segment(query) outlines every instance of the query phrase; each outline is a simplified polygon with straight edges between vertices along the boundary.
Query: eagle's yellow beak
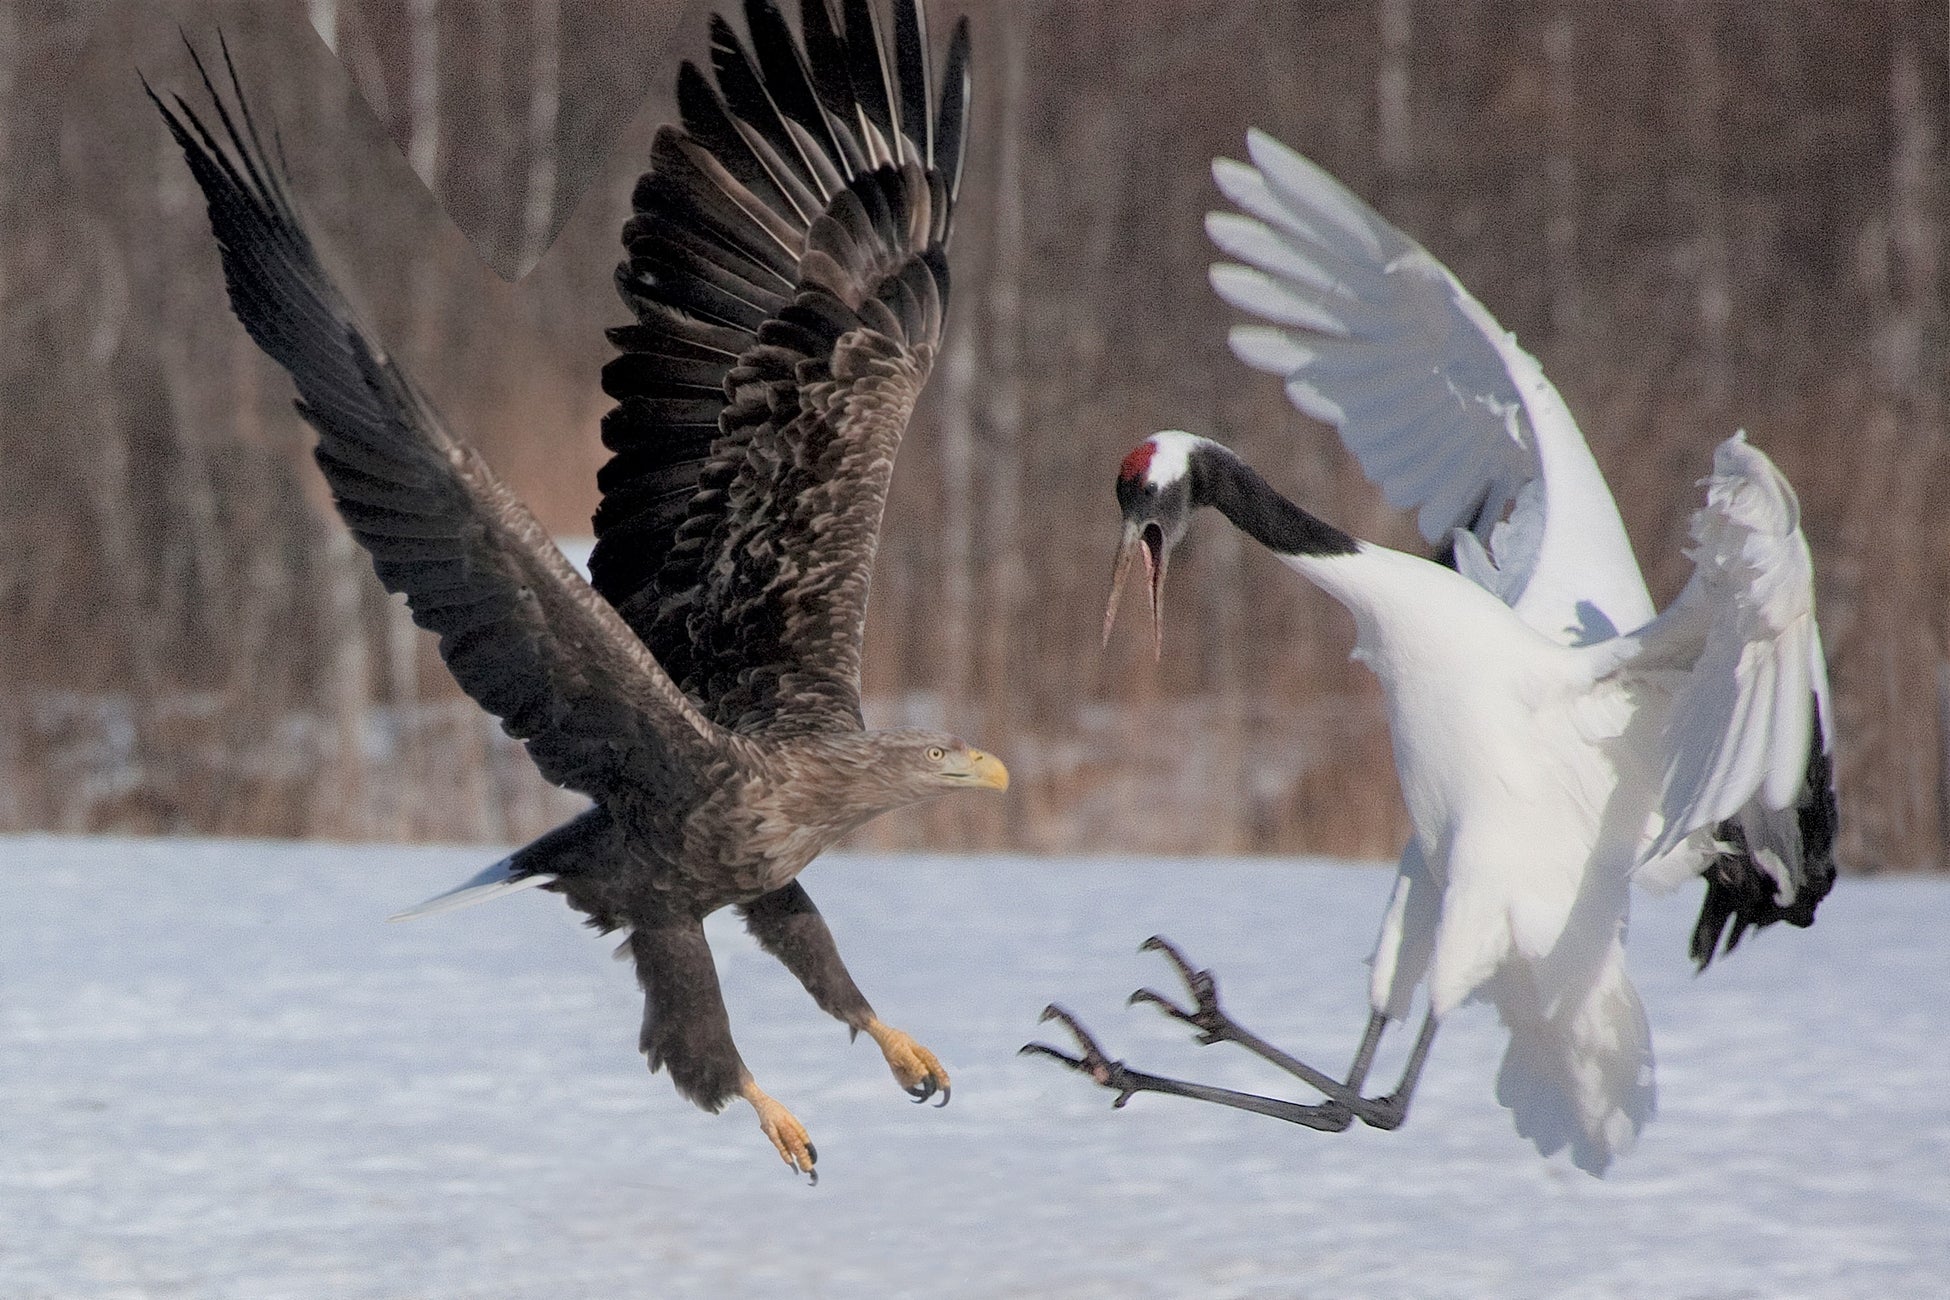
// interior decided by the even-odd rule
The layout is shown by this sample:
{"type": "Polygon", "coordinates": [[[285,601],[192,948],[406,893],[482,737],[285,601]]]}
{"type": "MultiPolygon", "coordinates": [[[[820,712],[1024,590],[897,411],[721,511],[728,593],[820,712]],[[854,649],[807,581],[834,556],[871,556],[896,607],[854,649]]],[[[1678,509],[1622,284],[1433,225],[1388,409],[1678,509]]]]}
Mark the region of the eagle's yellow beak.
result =
{"type": "Polygon", "coordinates": [[[980,750],[970,750],[965,772],[967,779],[975,786],[1002,791],[1009,787],[1009,773],[1002,761],[992,755],[980,750]]]}

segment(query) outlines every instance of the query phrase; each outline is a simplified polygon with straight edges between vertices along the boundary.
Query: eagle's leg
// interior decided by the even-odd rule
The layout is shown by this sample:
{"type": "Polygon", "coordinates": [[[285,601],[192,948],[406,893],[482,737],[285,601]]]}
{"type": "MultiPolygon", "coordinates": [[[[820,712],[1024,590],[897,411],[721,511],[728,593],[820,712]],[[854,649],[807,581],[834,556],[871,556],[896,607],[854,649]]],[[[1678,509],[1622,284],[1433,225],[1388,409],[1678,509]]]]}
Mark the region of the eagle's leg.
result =
{"type": "Polygon", "coordinates": [[[1426,1016],[1397,1089],[1382,1097],[1364,1097],[1361,1092],[1388,1018],[1373,1011],[1344,1083],[1292,1057],[1237,1023],[1220,1007],[1215,978],[1209,970],[1196,970],[1173,943],[1154,935],[1140,949],[1162,951],[1177,969],[1195,1000],[1192,1007],[1181,1007],[1150,988],[1139,989],[1129,1001],[1154,1003],[1165,1013],[1198,1029],[1200,1043],[1234,1042],[1322,1092],[1329,1100],[1328,1105],[1341,1107],[1373,1128],[1394,1129],[1403,1124],[1438,1024],[1433,1014],[1426,1016]]]}
{"type": "Polygon", "coordinates": [[[743,1098],[755,1109],[763,1132],[788,1166],[817,1182],[815,1150],[803,1125],[781,1104],[760,1089],[735,1048],[715,968],[701,923],[696,918],[673,918],[634,927],[628,942],[646,998],[640,1045],[653,1072],[667,1067],[679,1094],[715,1114],[733,1097],[743,1098]]]}
{"type": "Polygon", "coordinates": [[[939,1094],[937,1105],[946,1105],[951,1093],[949,1075],[935,1055],[904,1032],[880,1020],[848,973],[825,921],[802,886],[796,881],[740,906],[748,928],[763,949],[776,957],[796,976],[821,1009],[843,1022],[855,1033],[866,1032],[879,1047],[896,1080],[918,1103],[939,1094]]]}
{"type": "Polygon", "coordinates": [[[747,1071],[739,1089],[739,1095],[752,1106],[757,1115],[761,1129],[790,1168],[808,1175],[811,1184],[817,1185],[816,1151],[805,1128],[787,1108],[764,1092],[747,1071]]]}
{"type": "Polygon", "coordinates": [[[1109,1060],[1087,1030],[1070,1013],[1053,1004],[1045,1009],[1041,1019],[1061,1021],[1077,1040],[1081,1052],[1074,1056],[1041,1042],[1026,1044],[1019,1053],[1046,1055],[1092,1078],[1100,1085],[1117,1093],[1113,1106],[1122,1108],[1135,1093],[1152,1092],[1173,1095],[1249,1111],[1322,1131],[1340,1132],[1352,1123],[1352,1112],[1335,1102],[1304,1104],[1148,1074],[1128,1068],[1120,1061],[1109,1060]]]}

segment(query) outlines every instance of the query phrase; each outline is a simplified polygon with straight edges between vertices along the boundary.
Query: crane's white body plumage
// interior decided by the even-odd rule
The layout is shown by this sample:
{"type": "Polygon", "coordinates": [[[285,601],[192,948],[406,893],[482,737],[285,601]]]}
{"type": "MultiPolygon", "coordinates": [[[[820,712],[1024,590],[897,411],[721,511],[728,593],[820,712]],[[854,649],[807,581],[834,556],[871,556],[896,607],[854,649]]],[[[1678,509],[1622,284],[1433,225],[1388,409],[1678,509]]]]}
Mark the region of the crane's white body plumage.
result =
{"type": "Polygon", "coordinates": [[[1436,1018],[1474,996],[1493,1002],[1512,1034],[1497,1090],[1521,1132],[1547,1154],[1568,1147],[1576,1164],[1597,1173],[1630,1146],[1655,1107],[1650,1032],[1622,959],[1631,882],[1669,886],[1699,874],[1723,848],[1715,828],[1731,821],[1784,895],[1791,895],[1811,740],[1827,751],[1827,684],[1813,606],[1812,570],[1793,492],[1769,460],[1737,434],[1720,445],[1692,531],[1695,574],[1679,599],[1656,617],[1611,495],[1569,411],[1538,365],[1441,264],[1313,164],[1256,130],[1248,137],[1252,166],[1220,159],[1213,174],[1243,213],[1213,213],[1207,227],[1218,246],[1248,265],[1215,265],[1211,281],[1224,298],[1264,322],[1232,331],[1233,351],[1249,365],[1281,375],[1296,407],[1332,424],[1392,505],[1414,509],[1426,538],[1454,543],[1455,569],[1363,542],[1352,553],[1280,556],[1352,611],[1358,657],[1383,683],[1398,775],[1413,830],[1374,953],[1370,999],[1376,1011],[1400,1019],[1423,984],[1436,1018]]]}

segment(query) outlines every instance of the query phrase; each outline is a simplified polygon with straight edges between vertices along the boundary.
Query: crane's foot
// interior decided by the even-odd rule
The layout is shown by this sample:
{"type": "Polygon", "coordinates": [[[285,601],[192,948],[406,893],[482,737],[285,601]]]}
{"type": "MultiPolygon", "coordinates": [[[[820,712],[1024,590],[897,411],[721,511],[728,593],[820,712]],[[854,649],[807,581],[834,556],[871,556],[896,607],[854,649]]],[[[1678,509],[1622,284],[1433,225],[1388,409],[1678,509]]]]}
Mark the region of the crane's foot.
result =
{"type": "Polygon", "coordinates": [[[1385,1096],[1362,1096],[1364,1083],[1387,1020],[1379,1012],[1372,1014],[1361,1044],[1345,1082],[1295,1058],[1239,1024],[1221,1007],[1215,978],[1209,970],[1197,970],[1176,946],[1161,936],[1152,936],[1141,945],[1140,951],[1161,951],[1177,970],[1191,996],[1192,1006],[1182,1006],[1148,987],[1131,994],[1130,1004],[1152,1003],[1169,1016],[1197,1029],[1200,1044],[1236,1043],[1321,1092],[1328,1099],[1319,1109],[1323,1117],[1344,1113],[1372,1127],[1392,1131],[1405,1122],[1411,1100],[1438,1023],[1432,1015],[1425,1019],[1398,1088],[1385,1096]]]}
{"type": "Polygon", "coordinates": [[[1160,951],[1174,965],[1192,997],[1194,1003],[1189,1007],[1181,1006],[1149,987],[1141,988],[1130,995],[1127,1005],[1154,1004],[1164,1013],[1197,1029],[1199,1043],[1209,1045],[1224,1041],[1238,1041],[1248,1035],[1220,1006],[1216,979],[1211,971],[1195,969],[1179,948],[1163,936],[1153,935],[1141,944],[1139,951],[1160,951]]]}
{"type": "Polygon", "coordinates": [[[938,1095],[937,1107],[947,1105],[951,1095],[949,1075],[936,1056],[906,1033],[875,1018],[862,1027],[880,1048],[897,1082],[917,1104],[938,1095]]]}
{"type": "Polygon", "coordinates": [[[1122,1062],[1110,1060],[1090,1033],[1070,1012],[1055,1004],[1049,1004],[1039,1016],[1039,1024],[1058,1020],[1078,1042],[1079,1054],[1072,1055],[1042,1042],[1032,1042],[1019,1048],[1018,1055],[1045,1055],[1092,1078],[1097,1084],[1117,1092],[1113,1107],[1122,1108],[1137,1091],[1146,1090],[1139,1081],[1151,1078],[1128,1070],[1122,1062]]]}
{"type": "Polygon", "coordinates": [[[1077,1041],[1080,1052],[1074,1055],[1037,1041],[1020,1048],[1018,1054],[1047,1056],[1092,1078],[1097,1084],[1116,1093],[1112,1107],[1121,1108],[1140,1091],[1179,1096],[1252,1112],[1322,1131],[1341,1131],[1350,1126],[1353,1116],[1346,1108],[1332,1103],[1308,1105],[1148,1074],[1109,1059],[1091,1034],[1073,1015],[1057,1005],[1049,1005],[1039,1020],[1056,1020],[1063,1024],[1077,1041]]]}
{"type": "Polygon", "coordinates": [[[761,1129],[774,1146],[783,1161],[796,1173],[805,1173],[809,1178],[809,1185],[817,1185],[818,1177],[815,1167],[816,1151],[804,1126],[781,1104],[767,1094],[748,1078],[740,1089],[740,1094],[756,1111],[761,1129]]]}

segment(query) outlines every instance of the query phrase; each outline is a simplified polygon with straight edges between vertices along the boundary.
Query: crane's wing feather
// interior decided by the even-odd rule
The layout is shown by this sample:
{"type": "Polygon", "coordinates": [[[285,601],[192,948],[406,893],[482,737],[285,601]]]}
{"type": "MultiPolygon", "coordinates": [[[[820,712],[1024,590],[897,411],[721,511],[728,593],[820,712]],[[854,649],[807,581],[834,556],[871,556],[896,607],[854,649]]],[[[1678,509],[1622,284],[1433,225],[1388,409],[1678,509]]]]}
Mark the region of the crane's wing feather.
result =
{"type": "Polygon", "coordinates": [[[1240,261],[1214,265],[1210,280],[1223,299],[1265,322],[1232,329],[1231,348],[1245,364],[1283,377],[1290,400],[1304,413],[1332,424],[1391,505],[1417,511],[1420,530],[1431,543],[1455,542],[1458,568],[1511,605],[1527,623],[1548,635],[1582,645],[1645,624],[1654,612],[1611,495],[1570,413],[1538,365],[1437,260],[1316,165],[1257,129],[1247,136],[1252,165],[1219,158],[1213,172],[1220,190],[1242,211],[1209,214],[1206,229],[1221,250],[1240,261]]]}
{"type": "Polygon", "coordinates": [[[1708,876],[1709,893],[1693,955],[1703,964],[1710,959],[1726,922],[1734,925],[1728,949],[1746,927],[1783,919],[1805,926],[1834,879],[1835,808],[1828,681],[1815,610],[1812,564],[1792,488],[1769,459],[1738,433],[1718,446],[1704,506],[1695,513],[1691,530],[1694,573],[1676,602],[1648,627],[1596,651],[1628,687],[1669,696],[1655,832],[1640,857],[1656,878],[1664,860],[1684,864],[1686,840],[1711,850],[1690,860],[1708,876]]]}
{"type": "Polygon", "coordinates": [[[734,730],[775,735],[860,726],[858,671],[868,583],[896,449],[935,354],[948,288],[945,256],[967,112],[968,39],[965,21],[954,30],[936,107],[916,0],[901,0],[891,51],[872,5],[846,0],[841,24],[823,0],[803,0],[803,51],[771,0],[746,0],[750,52],[722,20],[712,26],[715,85],[687,65],[679,86],[683,128],[660,131],[623,235],[628,253],[616,280],[638,323],[610,331],[621,352],[604,370],[604,389],[618,401],[602,428],[613,457],[603,470],[591,578],[708,718],[734,730]]]}
{"type": "Polygon", "coordinates": [[[708,726],[617,615],[579,577],[534,518],[472,450],[449,433],[417,390],[364,330],[324,269],[244,102],[226,46],[224,56],[237,112],[231,113],[198,60],[222,139],[178,96],[173,108],[149,92],[206,197],[233,310],[257,344],[290,373],[299,392],[298,408],[320,437],[315,453],[343,516],[389,591],[405,594],[415,622],[439,635],[441,654],[459,684],[520,739],[548,780],[599,797],[627,785],[679,800],[690,787],[684,777],[707,744],[708,726]]]}

